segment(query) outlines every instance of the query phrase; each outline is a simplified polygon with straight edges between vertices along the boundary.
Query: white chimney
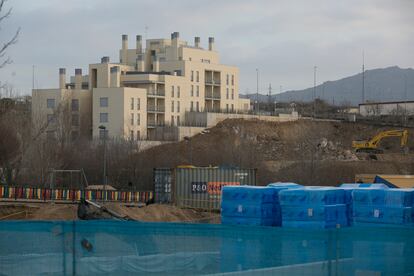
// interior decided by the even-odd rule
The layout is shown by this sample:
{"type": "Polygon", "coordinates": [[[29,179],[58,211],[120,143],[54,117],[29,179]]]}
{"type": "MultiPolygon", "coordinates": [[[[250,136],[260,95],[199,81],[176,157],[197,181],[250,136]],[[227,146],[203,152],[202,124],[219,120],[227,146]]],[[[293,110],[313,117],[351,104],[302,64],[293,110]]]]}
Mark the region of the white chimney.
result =
{"type": "Polygon", "coordinates": [[[209,43],[208,47],[209,51],[213,51],[214,49],[214,37],[209,37],[208,41],[209,43]]]}
{"type": "Polygon", "coordinates": [[[120,68],[119,66],[115,66],[110,68],[110,87],[120,87],[120,68]]]}
{"type": "Polygon", "coordinates": [[[136,64],[137,62],[136,67],[137,71],[141,72],[145,71],[143,57],[144,56],[140,55],[137,57],[136,64]]]}
{"type": "Polygon", "coordinates": [[[61,89],[65,89],[66,87],[66,69],[64,68],[60,68],[59,71],[59,88],[61,89]]]}
{"type": "Polygon", "coordinates": [[[78,90],[82,89],[82,69],[78,68],[76,69],[75,70],[75,89],[79,89],[78,90]]]}
{"type": "Polygon", "coordinates": [[[195,37],[194,40],[194,46],[197,48],[201,47],[200,46],[200,37],[195,37]]]}
{"type": "Polygon", "coordinates": [[[141,35],[137,35],[136,38],[136,52],[137,54],[141,54],[142,52],[142,37],[141,35]]]}
{"type": "Polygon", "coordinates": [[[122,35],[122,42],[121,59],[121,63],[123,64],[127,64],[127,59],[128,43],[128,35],[124,35],[126,34],[122,35]]]}

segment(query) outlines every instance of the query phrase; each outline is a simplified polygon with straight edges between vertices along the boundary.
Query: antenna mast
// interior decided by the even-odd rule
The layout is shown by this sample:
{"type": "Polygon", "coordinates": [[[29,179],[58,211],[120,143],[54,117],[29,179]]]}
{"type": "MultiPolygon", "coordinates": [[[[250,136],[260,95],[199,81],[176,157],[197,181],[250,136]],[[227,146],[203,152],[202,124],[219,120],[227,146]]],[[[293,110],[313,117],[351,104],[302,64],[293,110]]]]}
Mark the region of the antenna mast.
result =
{"type": "Polygon", "coordinates": [[[364,55],[364,51],[363,49],[362,58],[362,103],[366,102],[365,101],[365,70],[364,55]]]}

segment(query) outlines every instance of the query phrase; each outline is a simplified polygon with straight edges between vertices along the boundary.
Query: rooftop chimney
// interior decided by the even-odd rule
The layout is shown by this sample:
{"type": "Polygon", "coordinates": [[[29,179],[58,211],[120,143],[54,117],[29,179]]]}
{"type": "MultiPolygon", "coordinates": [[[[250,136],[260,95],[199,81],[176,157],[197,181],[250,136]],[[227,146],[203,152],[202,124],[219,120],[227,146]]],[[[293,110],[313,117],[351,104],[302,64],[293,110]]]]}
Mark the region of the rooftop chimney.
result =
{"type": "Polygon", "coordinates": [[[65,89],[66,83],[66,69],[64,68],[60,68],[59,71],[59,88],[61,89],[65,89]]]}
{"type": "Polygon", "coordinates": [[[209,43],[208,47],[209,51],[213,51],[214,49],[214,37],[209,37],[208,41],[209,43]]]}
{"type": "Polygon", "coordinates": [[[201,47],[200,46],[200,37],[195,37],[194,40],[194,46],[197,48],[201,47]]]}
{"type": "Polygon", "coordinates": [[[78,68],[76,69],[75,70],[75,89],[80,89],[78,90],[82,89],[82,69],[78,68]]]}
{"type": "Polygon", "coordinates": [[[138,54],[142,53],[142,37],[141,35],[137,35],[136,38],[136,53],[138,54]]]}
{"type": "Polygon", "coordinates": [[[151,71],[155,72],[159,72],[159,61],[157,56],[154,56],[153,59],[153,70],[151,71]]]}
{"type": "Polygon", "coordinates": [[[109,63],[110,61],[110,60],[109,56],[105,56],[101,58],[101,63],[109,63]]]}
{"type": "Polygon", "coordinates": [[[124,34],[123,36],[122,34],[122,48],[121,52],[120,63],[125,64],[127,64],[127,60],[128,44],[128,35],[124,34]]]}
{"type": "Polygon", "coordinates": [[[136,60],[136,67],[137,71],[143,72],[144,70],[144,64],[143,57],[142,55],[138,55],[137,59],[136,60]]]}
{"type": "Polygon", "coordinates": [[[179,36],[179,32],[174,32],[174,34],[173,32],[171,36],[172,38],[172,47],[174,48],[174,52],[172,53],[174,53],[173,60],[178,60],[178,44],[179,36]]]}

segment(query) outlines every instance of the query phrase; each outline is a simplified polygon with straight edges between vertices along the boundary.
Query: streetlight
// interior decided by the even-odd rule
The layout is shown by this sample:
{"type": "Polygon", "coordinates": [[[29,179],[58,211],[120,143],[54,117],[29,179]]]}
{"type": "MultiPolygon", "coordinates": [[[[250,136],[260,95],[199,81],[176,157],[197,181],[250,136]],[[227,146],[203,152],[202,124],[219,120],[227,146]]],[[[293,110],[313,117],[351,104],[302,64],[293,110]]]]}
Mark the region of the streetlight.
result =
{"type": "Polygon", "coordinates": [[[104,125],[100,125],[98,128],[103,131],[103,137],[104,149],[103,166],[103,175],[104,193],[103,200],[106,201],[106,187],[107,183],[106,170],[106,135],[106,128],[104,125]]]}

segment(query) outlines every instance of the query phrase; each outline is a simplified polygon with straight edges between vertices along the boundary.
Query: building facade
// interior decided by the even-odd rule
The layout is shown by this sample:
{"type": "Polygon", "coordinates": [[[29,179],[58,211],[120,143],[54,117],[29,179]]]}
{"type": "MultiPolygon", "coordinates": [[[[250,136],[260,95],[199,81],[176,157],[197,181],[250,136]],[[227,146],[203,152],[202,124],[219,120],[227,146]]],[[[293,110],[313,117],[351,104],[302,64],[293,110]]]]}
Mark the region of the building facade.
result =
{"type": "Polygon", "coordinates": [[[151,139],[157,129],[168,126],[177,127],[184,125],[185,112],[237,112],[250,110],[250,99],[239,99],[239,72],[237,67],[220,64],[219,55],[214,48],[214,38],[208,38],[208,49],[201,48],[200,37],[195,37],[193,45],[189,45],[186,41],[180,40],[178,32],[173,32],[170,39],[148,39],[144,50],[141,36],[137,35],[135,47],[131,50],[128,46],[128,35],[122,35],[122,47],[119,52],[119,62],[111,62],[109,57],[102,57],[101,62],[89,65],[89,75],[82,75],[82,69],[77,69],[70,82],[66,84],[66,70],[62,67],[59,72],[59,88],[33,90],[33,118],[38,127],[45,128],[49,136],[59,132],[63,119],[67,123],[65,128],[75,138],[82,135],[96,137],[103,134],[99,126],[105,126],[108,137],[121,137],[129,139],[151,139]]]}

